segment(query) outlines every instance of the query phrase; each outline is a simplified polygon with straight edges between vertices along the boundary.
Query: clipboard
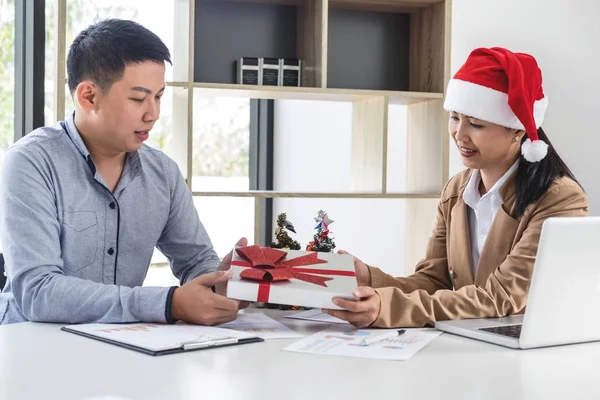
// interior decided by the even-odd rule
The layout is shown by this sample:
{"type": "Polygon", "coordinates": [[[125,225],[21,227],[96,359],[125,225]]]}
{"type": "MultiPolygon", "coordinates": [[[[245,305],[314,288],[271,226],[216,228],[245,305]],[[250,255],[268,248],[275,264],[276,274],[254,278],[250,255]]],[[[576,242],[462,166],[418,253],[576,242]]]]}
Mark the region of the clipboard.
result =
{"type": "Polygon", "coordinates": [[[132,323],[130,324],[87,324],[64,326],[61,330],[70,333],[139,352],[153,356],[158,356],[225,347],[261,342],[265,339],[245,333],[222,328],[195,325],[179,324],[172,325],[147,323],[132,323]]]}

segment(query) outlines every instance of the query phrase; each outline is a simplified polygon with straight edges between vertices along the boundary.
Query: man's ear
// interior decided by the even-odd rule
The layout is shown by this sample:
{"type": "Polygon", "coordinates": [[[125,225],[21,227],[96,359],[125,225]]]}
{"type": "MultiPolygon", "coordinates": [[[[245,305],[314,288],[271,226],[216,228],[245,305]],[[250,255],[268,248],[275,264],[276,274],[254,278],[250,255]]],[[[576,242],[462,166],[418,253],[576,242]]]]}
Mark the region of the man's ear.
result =
{"type": "Polygon", "coordinates": [[[80,106],[86,111],[92,111],[96,109],[97,105],[98,97],[100,89],[96,84],[90,81],[82,81],[77,87],[75,91],[75,99],[80,106]]]}

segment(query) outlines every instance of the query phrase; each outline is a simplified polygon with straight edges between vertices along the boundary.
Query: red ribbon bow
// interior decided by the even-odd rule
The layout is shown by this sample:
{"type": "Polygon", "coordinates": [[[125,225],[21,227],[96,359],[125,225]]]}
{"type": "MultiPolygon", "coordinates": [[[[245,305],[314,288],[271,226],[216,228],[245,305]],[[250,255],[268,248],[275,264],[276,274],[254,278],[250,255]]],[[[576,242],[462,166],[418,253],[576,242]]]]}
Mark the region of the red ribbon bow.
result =
{"type": "Polygon", "coordinates": [[[334,279],[317,275],[355,276],[355,272],[351,271],[307,268],[298,268],[296,267],[327,263],[327,260],[321,260],[316,252],[287,260],[284,260],[288,253],[284,251],[271,248],[264,248],[257,245],[252,245],[236,249],[237,254],[245,260],[233,260],[231,265],[249,268],[240,273],[239,277],[259,281],[259,286],[258,301],[263,302],[268,302],[271,282],[289,280],[293,278],[317,285],[327,287],[326,281],[334,279]]]}

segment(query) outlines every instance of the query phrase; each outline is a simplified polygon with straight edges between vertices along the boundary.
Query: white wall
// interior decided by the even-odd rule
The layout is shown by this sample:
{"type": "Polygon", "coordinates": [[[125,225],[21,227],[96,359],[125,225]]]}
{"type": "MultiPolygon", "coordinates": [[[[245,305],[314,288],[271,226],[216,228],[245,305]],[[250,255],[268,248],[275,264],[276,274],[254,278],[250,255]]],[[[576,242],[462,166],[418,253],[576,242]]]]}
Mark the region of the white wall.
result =
{"type": "MultiPolygon", "coordinates": [[[[600,146],[600,136],[597,132],[600,125],[600,48],[597,44],[600,40],[600,0],[452,0],[451,70],[452,74],[462,65],[471,50],[477,47],[501,46],[516,51],[531,53],[537,59],[543,74],[545,92],[550,100],[543,127],[556,149],[571,169],[586,191],[590,200],[590,214],[600,215],[600,183],[598,179],[598,150],[600,146]]],[[[451,145],[450,164],[451,175],[460,171],[463,167],[455,147],[451,145]]]]}
{"type": "MultiPolygon", "coordinates": [[[[348,192],[350,187],[352,120],[352,103],[284,100],[275,102],[274,141],[274,190],[293,192],[348,192]]],[[[274,200],[274,218],[281,212],[285,212],[296,227],[297,234],[292,236],[304,247],[312,239],[315,224],[314,219],[319,209],[325,210],[334,221],[330,228],[337,246],[336,250],[345,249],[369,264],[377,266],[396,276],[404,276],[405,211],[406,201],[399,199],[342,199],[283,198],[274,200]]],[[[401,191],[406,183],[403,173],[406,143],[406,111],[404,107],[393,105],[389,111],[389,140],[388,185],[392,191],[401,191]]]]}

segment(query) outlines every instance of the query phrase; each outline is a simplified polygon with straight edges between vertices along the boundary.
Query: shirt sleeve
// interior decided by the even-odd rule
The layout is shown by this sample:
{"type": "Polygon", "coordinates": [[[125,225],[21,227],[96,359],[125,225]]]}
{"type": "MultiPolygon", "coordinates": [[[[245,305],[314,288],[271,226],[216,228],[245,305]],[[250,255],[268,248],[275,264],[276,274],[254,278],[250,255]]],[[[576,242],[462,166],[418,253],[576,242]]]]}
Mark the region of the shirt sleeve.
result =
{"type": "Polygon", "coordinates": [[[103,322],[108,323],[143,321],[148,322],[165,322],[165,305],[170,288],[136,287],[109,285],[66,275],[62,272],[64,264],[61,257],[60,226],[56,204],[54,183],[52,174],[33,150],[23,145],[16,145],[7,151],[2,166],[2,189],[0,193],[0,232],[8,277],[16,303],[23,314],[29,321],[75,323],[103,322]]]}
{"type": "Polygon", "coordinates": [[[170,186],[171,202],[168,219],[156,247],[168,258],[174,274],[183,284],[203,274],[213,272],[217,269],[220,261],[213,247],[209,236],[200,220],[197,212],[193,203],[193,197],[176,163],[167,157],[166,165],[170,186]]]}

